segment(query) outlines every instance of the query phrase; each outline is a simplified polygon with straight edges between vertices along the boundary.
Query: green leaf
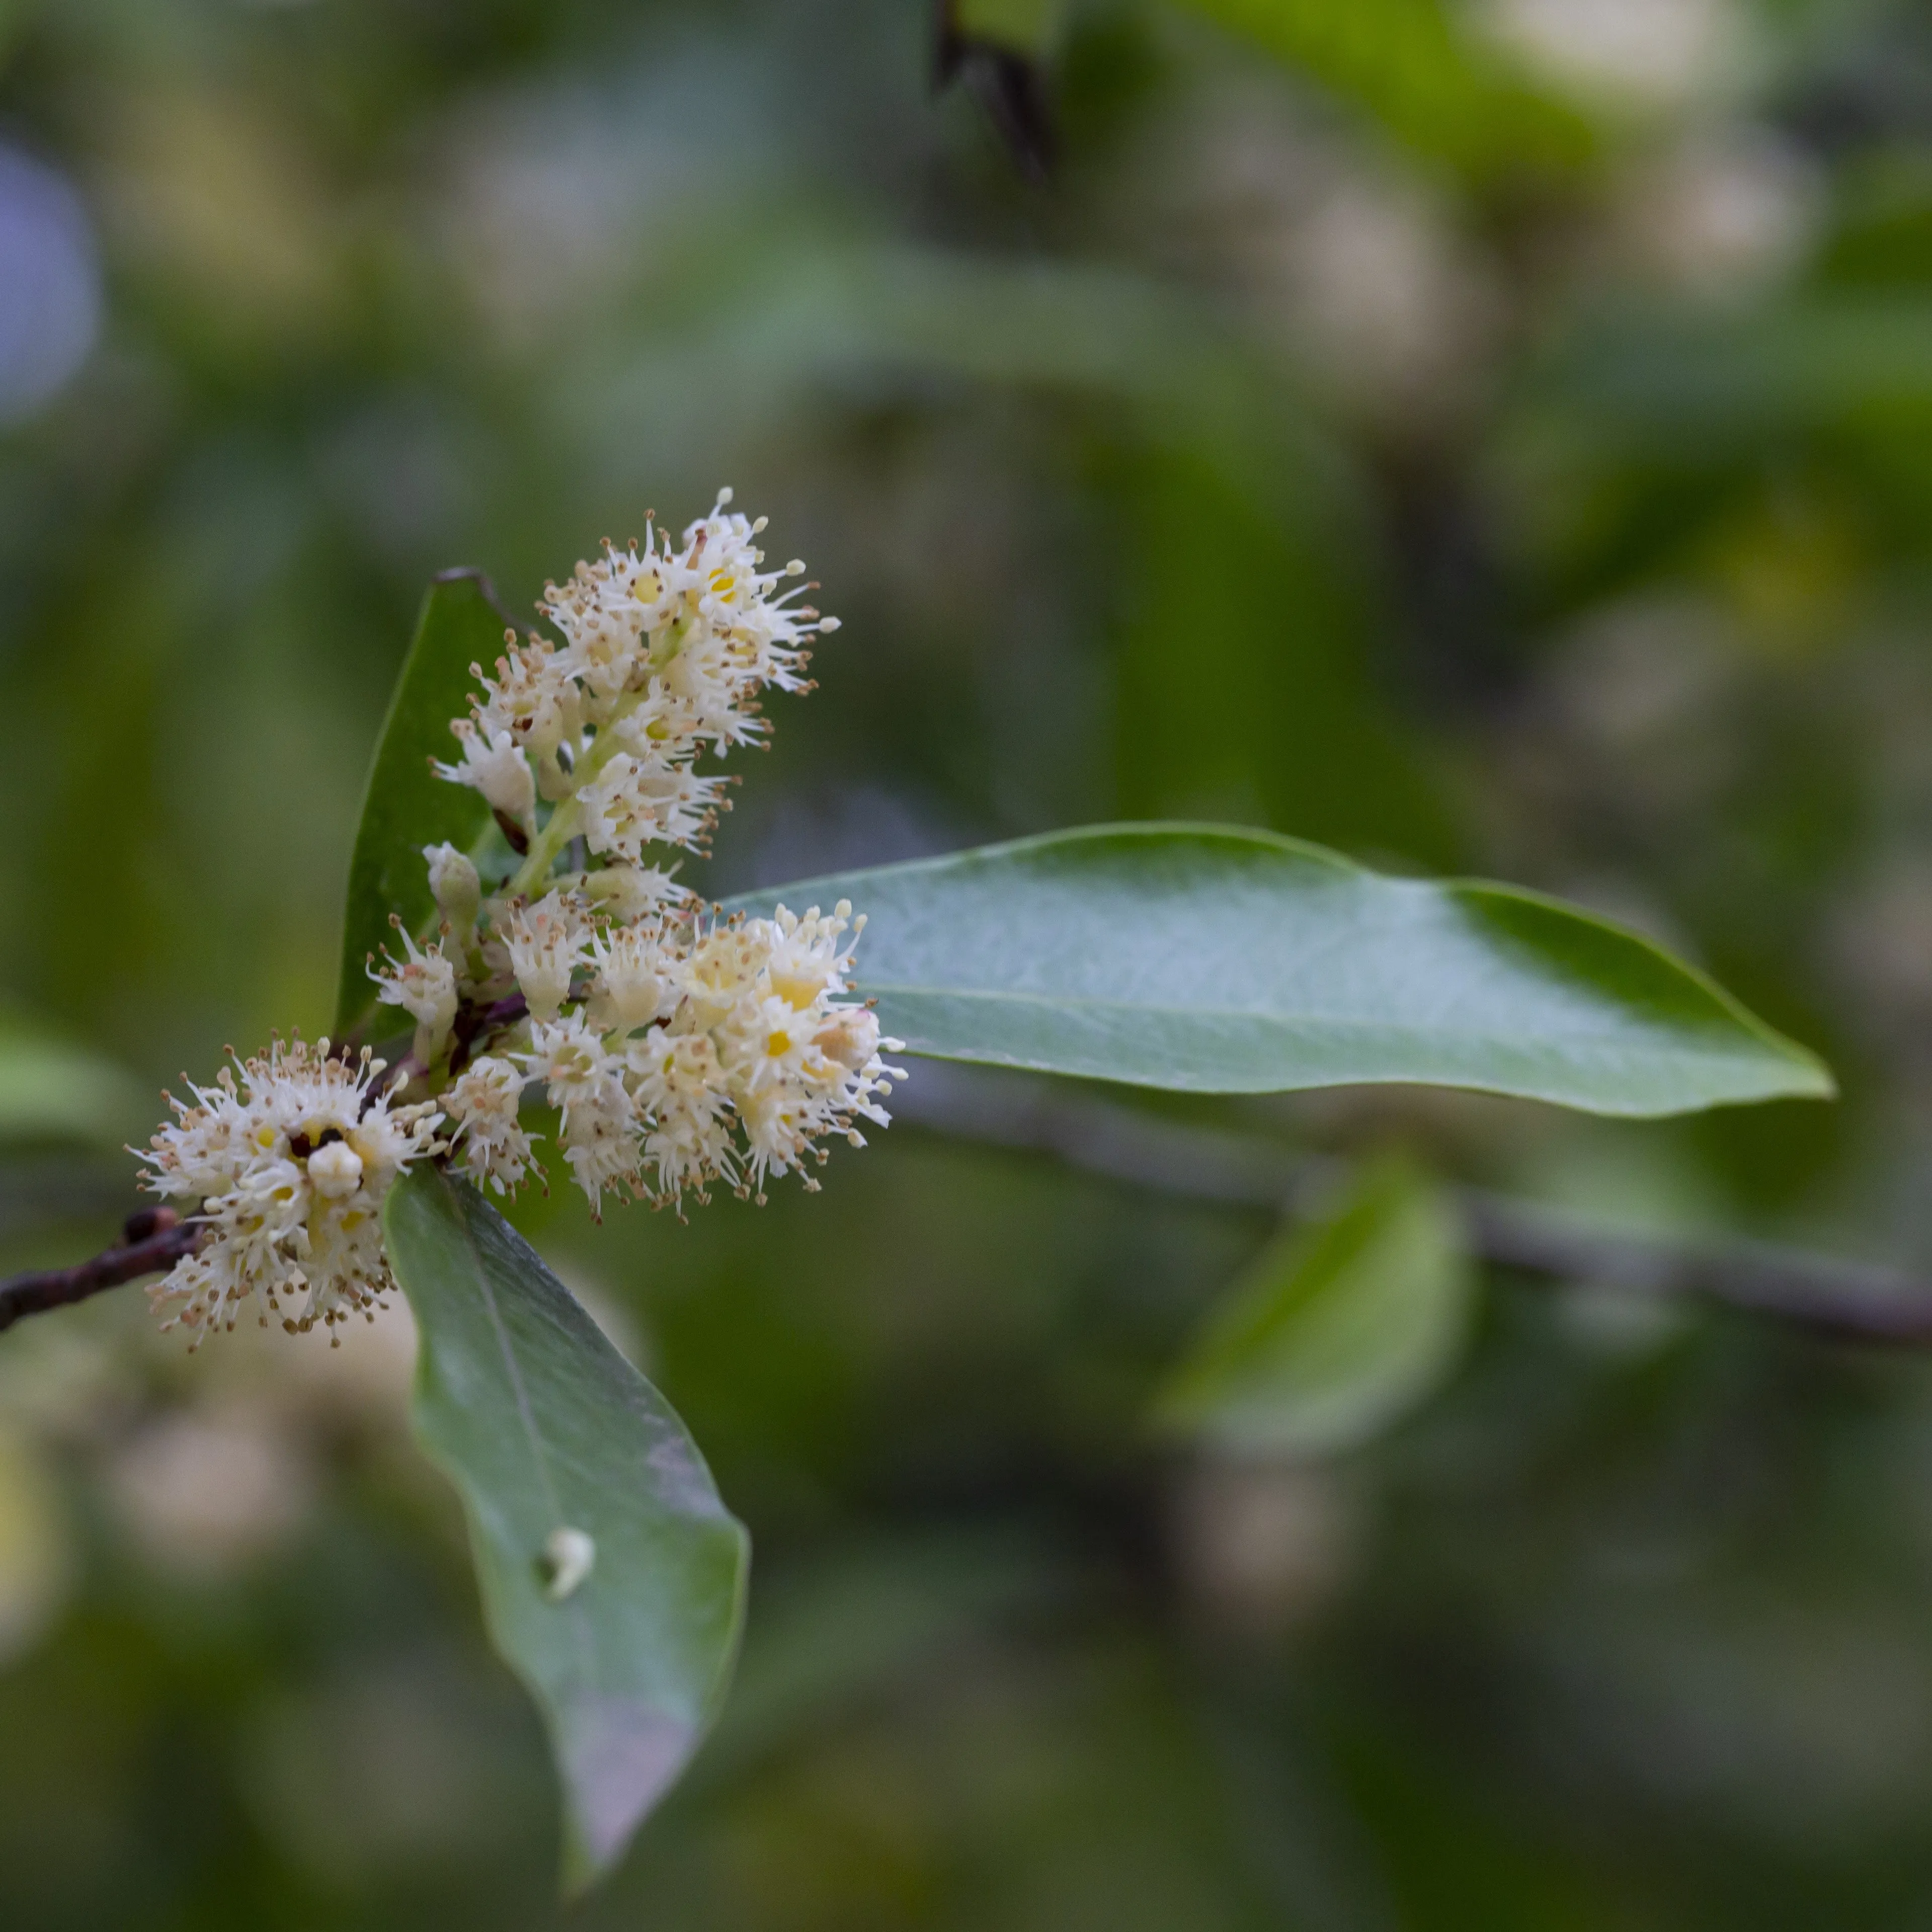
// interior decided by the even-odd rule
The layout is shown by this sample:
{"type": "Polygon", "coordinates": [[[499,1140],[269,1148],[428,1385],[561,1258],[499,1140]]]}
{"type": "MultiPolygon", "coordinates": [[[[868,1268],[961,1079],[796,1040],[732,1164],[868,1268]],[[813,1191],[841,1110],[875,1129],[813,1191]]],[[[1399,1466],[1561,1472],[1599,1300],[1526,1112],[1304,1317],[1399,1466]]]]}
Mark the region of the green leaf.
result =
{"type": "Polygon", "coordinates": [[[543,1708],[565,1792],[565,1886],[577,1890],[608,1869],[691,1757],[714,1717],[731,1672],[742,1623],[749,1554],[746,1532],[725,1509],[694,1443],[662,1396],[624,1360],[533,1252],[472,1187],[431,1168],[399,1182],[385,1208],[388,1249],[420,1329],[414,1420],[421,1444],[462,1492],[490,1636],[543,1708]],[[595,1559],[580,1584],[560,1600],[553,1598],[545,1553],[561,1529],[588,1535],[595,1559]]]}
{"type": "Polygon", "coordinates": [[[1454,1214],[1438,1191],[1404,1166],[1391,1163],[1370,1171],[1334,1219],[1314,1230],[1292,1230],[1275,1240],[1233,1288],[1166,1389],[1156,1412],[1163,1425],[1235,1453],[1324,1455],[1355,1448],[1394,1423],[1430,1394],[1451,1373],[1466,1342],[1473,1306],[1473,1281],[1454,1214]]]}
{"type": "Polygon", "coordinates": [[[1249,39],[1373,116],[1397,140],[1478,176],[1571,170],[1588,158],[1595,142],[1588,123],[1571,108],[1534,89],[1500,51],[1487,45],[1444,0],[1180,0],[1182,4],[1249,39]]]}
{"type": "Polygon", "coordinates": [[[391,916],[396,914],[412,933],[424,931],[435,914],[422,848],[446,841],[468,850],[491,822],[488,806],[475,790],[436,778],[428,769],[431,757],[448,760],[457,749],[449,728],[469,712],[472,663],[490,664],[502,652],[507,619],[487,578],[473,570],[452,570],[435,578],[424,599],[414,638],[401,669],[373,760],[351,863],[346,904],[336,1024],[338,1037],[349,1035],[375,1004],[375,988],[367,975],[367,958],[392,940],[391,916]]]}
{"type": "Polygon", "coordinates": [[[1503,886],[1387,878],[1321,848],[1266,832],[1202,826],[1145,824],[1093,827],[758,892],[730,902],[748,910],[851,902],[870,920],[857,953],[858,989],[877,998],[881,1024],[915,1053],[1200,1093],[1285,1090],[1357,1083],[1424,1082],[1537,1098],[1603,1114],[1654,1116],[1782,1096],[1829,1096],[1832,1080],[1817,1059],[1766,1027],[1715,985],[1642,938],[1558,902],[1503,886]]]}
{"type": "Polygon", "coordinates": [[[955,0],[952,16],[954,28],[962,34],[1031,56],[1044,52],[1058,32],[1064,8],[1063,0],[955,0]]]}
{"type": "Polygon", "coordinates": [[[138,1082],[118,1064],[14,1012],[0,1009],[0,1139],[11,1141],[60,1140],[117,1144],[139,1130],[159,1109],[147,1104],[138,1082]]]}

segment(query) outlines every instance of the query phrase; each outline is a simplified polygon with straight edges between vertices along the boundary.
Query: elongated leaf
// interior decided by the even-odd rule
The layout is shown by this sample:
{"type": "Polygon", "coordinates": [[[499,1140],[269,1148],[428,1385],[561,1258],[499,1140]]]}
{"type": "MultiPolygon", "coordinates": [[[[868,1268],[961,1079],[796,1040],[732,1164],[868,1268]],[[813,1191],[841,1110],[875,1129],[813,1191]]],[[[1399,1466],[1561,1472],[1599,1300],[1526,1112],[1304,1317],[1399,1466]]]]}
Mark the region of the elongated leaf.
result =
{"type": "Polygon", "coordinates": [[[18,1015],[0,1008],[0,1139],[17,1141],[50,1139],[117,1143],[133,1132],[156,1110],[147,1106],[135,1079],[116,1063],[18,1015]]]}
{"type": "Polygon", "coordinates": [[[1403,1166],[1372,1169],[1333,1220],[1314,1230],[1291,1230],[1276,1239],[1235,1286],[1168,1386],[1157,1411],[1163,1424],[1236,1453],[1330,1454],[1358,1445],[1402,1417],[1453,1370],[1469,1328],[1473,1283],[1454,1214],[1435,1190],[1403,1166]]]}
{"type": "Polygon", "coordinates": [[[1285,1090],[1363,1082],[1426,1082],[1532,1097],[1610,1114],[1657,1115],[1780,1096],[1829,1096],[1831,1076],[1813,1056],[1773,1032],[1708,980],[1640,937],[1554,901],[1498,885],[1389,879],[1318,848],[1264,832],[1189,825],[1124,825],[1086,829],[759,892],[731,902],[750,910],[851,901],[871,920],[857,953],[860,991],[877,998],[882,1025],[916,1053],[1198,1092],[1285,1090]]]}
{"type": "Polygon", "coordinates": [[[419,933],[434,914],[422,848],[446,841],[468,850],[490,822],[488,808],[478,793],[434,778],[428,760],[454,756],[451,723],[468,713],[472,662],[489,665],[501,653],[507,620],[486,578],[478,572],[457,569],[437,577],[425,597],[413,640],[400,673],[372,764],[351,864],[346,898],[336,1020],[338,1036],[348,1034],[374,1004],[375,990],[365,971],[368,956],[392,941],[392,914],[419,933]]]}
{"type": "Polygon", "coordinates": [[[415,1172],[392,1190],[385,1213],[391,1260],[417,1318],[421,1338],[413,1416],[419,1441],[463,1494],[490,1636],[543,1708],[565,1791],[566,1888],[578,1888],[609,1867],[687,1762],[716,1714],[736,1656],[749,1560],[746,1533],[725,1509],[692,1438],[658,1392],[626,1363],[533,1252],[469,1186],[433,1169],[415,1172]],[[556,1558],[590,1563],[576,1587],[557,1597],[556,1558]]]}

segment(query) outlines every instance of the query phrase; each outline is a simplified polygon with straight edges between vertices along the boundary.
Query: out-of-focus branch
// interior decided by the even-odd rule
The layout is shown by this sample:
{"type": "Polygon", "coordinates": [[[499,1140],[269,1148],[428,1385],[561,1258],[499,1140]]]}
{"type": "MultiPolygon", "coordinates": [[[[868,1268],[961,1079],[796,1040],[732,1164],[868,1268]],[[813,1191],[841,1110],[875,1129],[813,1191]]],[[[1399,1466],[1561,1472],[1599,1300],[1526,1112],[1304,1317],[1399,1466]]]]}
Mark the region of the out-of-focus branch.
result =
{"type": "Polygon", "coordinates": [[[91,1259],[68,1268],[22,1274],[0,1282],[0,1331],[25,1316],[67,1306],[146,1275],[165,1271],[196,1249],[203,1231],[198,1224],[182,1222],[175,1209],[164,1207],[140,1210],[130,1217],[119,1242],[91,1259]]]}
{"type": "MultiPolygon", "coordinates": [[[[1498,1266],[1652,1295],[1692,1295],[1849,1339],[1932,1347],[1932,1283],[1903,1272],[1750,1240],[1664,1240],[1506,1195],[1465,1187],[1452,1190],[1477,1256],[1498,1266]]],[[[927,1061],[893,1100],[899,1119],[942,1133],[1047,1154],[1081,1171],[1179,1197],[1301,1216],[1316,1213],[1346,1178],[1348,1163],[1330,1156],[1295,1154],[1257,1136],[1169,1121],[1058,1084],[1022,1082],[927,1061]]],[[[196,1247],[202,1230],[163,1207],[131,1216],[121,1241],[94,1258],[67,1269],[24,1274],[0,1282],[0,1331],[26,1316],[64,1306],[170,1267],[196,1247]]]]}
{"type": "MultiPolygon", "coordinates": [[[[1691,1295],[1844,1337],[1932,1347],[1932,1282],[1904,1272],[1744,1240],[1666,1240],[1500,1193],[1466,1188],[1454,1190],[1474,1253],[1485,1262],[1531,1273],[1659,1296],[1691,1295]]],[[[934,1131],[1048,1154],[1080,1171],[1181,1197],[1304,1215],[1316,1211],[1347,1175],[1347,1163],[1330,1156],[1299,1155],[1256,1136],[1174,1122],[1058,1084],[1031,1083],[927,1061],[893,1097],[895,1116],[934,1131]]]]}

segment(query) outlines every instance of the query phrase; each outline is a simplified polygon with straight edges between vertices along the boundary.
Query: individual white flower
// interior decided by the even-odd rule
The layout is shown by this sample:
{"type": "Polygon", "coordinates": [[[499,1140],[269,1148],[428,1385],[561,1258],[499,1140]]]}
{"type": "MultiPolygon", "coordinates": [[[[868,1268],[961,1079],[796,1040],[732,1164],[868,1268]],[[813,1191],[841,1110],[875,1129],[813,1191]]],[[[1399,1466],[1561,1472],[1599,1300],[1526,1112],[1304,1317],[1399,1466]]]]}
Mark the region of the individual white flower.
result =
{"type": "Polygon", "coordinates": [[[478,1183],[505,1195],[520,1185],[535,1162],[530,1140],[518,1120],[518,1107],[526,1076],[508,1059],[485,1055],[472,1062],[443,1096],[441,1104],[455,1126],[452,1138],[454,1158],[463,1170],[478,1183]]]}
{"type": "Polygon", "coordinates": [[[826,1058],[852,1073],[863,1073],[878,1055],[882,1046],[902,1051],[902,1042],[883,1040],[876,1015],[868,1007],[844,1006],[832,1009],[825,1023],[813,1036],[814,1044],[826,1058]]]}
{"type": "Polygon", "coordinates": [[[412,1161],[438,1150],[433,1107],[398,1107],[375,1085],[383,1066],[364,1053],[353,1062],[331,1057],[326,1039],[313,1047],[298,1038],[223,1072],[209,1088],[190,1087],[193,1102],[172,1102],[177,1118],[158,1131],[142,1158],[151,1168],[144,1184],[162,1197],[197,1204],[192,1217],[206,1229],[199,1246],[149,1292],[165,1327],[232,1329],[244,1307],[254,1300],[264,1322],[274,1312],[292,1330],[334,1326],[358,1310],[370,1315],[394,1283],[383,1246],[380,1210],[389,1186],[412,1161]]]}
{"type": "Polygon", "coordinates": [[[734,1105],[743,1125],[752,1184],[760,1192],[767,1176],[802,1170],[807,1154],[821,1163],[825,1156],[818,1144],[826,1135],[838,1133],[856,1146],[865,1143],[854,1121],[860,1116],[886,1125],[890,1118],[872,1097],[886,1090],[890,1070],[871,1052],[854,1068],[844,1058],[862,1044],[879,1045],[875,1022],[864,1009],[837,1008],[821,1000],[802,1012],[783,997],[772,994],[760,1000],[746,1000],[718,1031],[734,1105]]]}
{"type": "Polygon", "coordinates": [[[766,922],[734,921],[712,928],[698,939],[685,962],[681,984],[686,1005],[680,1015],[680,1028],[708,1032],[728,1022],[748,994],[755,995],[770,951],[763,941],[766,922]]]}
{"type": "Polygon", "coordinates": [[[517,908],[499,927],[514,976],[535,1020],[553,1019],[570,994],[572,977],[590,935],[582,911],[566,895],[553,892],[532,905],[517,908]]]}
{"type": "Polygon", "coordinates": [[[652,1022],[674,994],[675,960],[668,954],[664,934],[648,924],[620,927],[593,940],[589,958],[594,974],[586,1005],[586,1012],[594,1024],[621,1038],[652,1022]]]}
{"type": "Polygon", "coordinates": [[[406,952],[402,961],[391,960],[382,970],[370,967],[370,974],[379,987],[378,1000],[403,1007],[417,1022],[413,1049],[416,1058],[425,1065],[434,1064],[447,1040],[458,1010],[459,997],[454,965],[440,950],[419,950],[413,938],[397,923],[406,952]]]}
{"type": "Polygon", "coordinates": [[[362,1156],[346,1138],[325,1144],[316,1148],[308,1157],[308,1168],[309,1184],[317,1196],[328,1201],[344,1200],[358,1190],[365,1166],[362,1156]]]}
{"type": "Polygon", "coordinates": [[[576,794],[586,844],[592,852],[637,863],[646,843],[658,842],[698,850],[712,824],[726,781],[722,777],[700,776],[685,764],[655,761],[620,751],[612,756],[599,773],[582,784],[576,794]]]}
{"type": "Polygon", "coordinates": [[[621,1113],[599,1108],[576,1109],[563,1132],[563,1152],[577,1184],[589,1199],[593,1217],[600,1220],[603,1191],[621,1188],[634,1195],[644,1156],[634,1116],[627,1106],[621,1113]]]}
{"type": "Polygon", "coordinates": [[[480,791],[491,807],[526,827],[532,817],[536,798],[535,781],[530,766],[507,729],[486,736],[470,718],[457,720],[451,728],[463,748],[460,762],[452,764],[432,762],[436,775],[448,781],[466,784],[480,791]]]}
{"type": "Polygon", "coordinates": [[[544,1082],[551,1103],[558,1108],[567,1129],[574,1115],[593,1113],[629,1120],[632,1111],[620,1076],[620,1064],[607,1048],[602,1034],[580,1015],[574,1015],[532,1026],[530,1052],[520,1056],[531,1078],[544,1082]]]}
{"type": "Polygon", "coordinates": [[[632,1073],[632,1092],[650,1124],[644,1142],[646,1153],[656,1168],[658,1195],[675,1204],[687,1189],[704,1198],[708,1182],[720,1178],[734,1187],[738,1183],[737,1157],[732,1137],[729,1100],[715,1044],[704,1032],[673,1034],[659,1027],[630,1045],[625,1056],[632,1073]]]}
{"type": "Polygon", "coordinates": [[[667,909],[688,902],[693,896],[689,889],[677,884],[669,872],[655,867],[614,863],[584,875],[579,889],[597,908],[610,914],[621,925],[634,924],[667,909]]]}
{"type": "Polygon", "coordinates": [[[854,922],[850,901],[841,900],[830,917],[822,916],[817,906],[811,907],[802,920],[779,905],[770,922],[754,922],[760,942],[769,949],[765,970],[772,991],[802,1011],[824,996],[844,992],[852,958],[852,947],[841,949],[838,941],[849,928],[855,944],[866,924],[862,914],[854,922]]]}
{"type": "Polygon", "coordinates": [[[575,742],[584,724],[583,704],[570,664],[550,643],[532,636],[523,643],[512,642],[506,657],[497,660],[496,679],[485,680],[485,696],[476,707],[477,723],[493,745],[502,735],[540,761],[553,758],[560,747],[575,742]]]}

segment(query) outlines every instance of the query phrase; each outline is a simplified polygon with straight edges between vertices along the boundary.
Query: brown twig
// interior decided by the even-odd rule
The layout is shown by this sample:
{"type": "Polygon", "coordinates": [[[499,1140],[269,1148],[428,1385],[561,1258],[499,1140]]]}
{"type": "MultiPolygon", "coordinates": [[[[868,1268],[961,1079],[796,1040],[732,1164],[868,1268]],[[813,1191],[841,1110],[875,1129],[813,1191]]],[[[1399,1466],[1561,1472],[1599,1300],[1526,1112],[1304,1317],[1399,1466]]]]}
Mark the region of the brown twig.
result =
{"type": "Polygon", "coordinates": [[[128,1218],[120,1241],[93,1258],[68,1268],[24,1273],[0,1282],[0,1331],[25,1316],[70,1305],[147,1274],[164,1272],[196,1250],[204,1232],[200,1224],[182,1222],[175,1209],[164,1207],[141,1210],[128,1218]]]}
{"type": "Polygon", "coordinates": [[[453,1026],[449,1070],[452,1076],[460,1072],[467,1064],[479,1037],[487,1042],[491,1036],[525,1017],[528,1010],[525,997],[520,993],[482,1006],[465,1003],[459,1010],[453,1026]]]}
{"type": "MultiPolygon", "coordinates": [[[[1932,1346],[1932,1282],[1903,1271],[1746,1240],[1660,1239],[1508,1195],[1466,1187],[1452,1190],[1473,1252],[1486,1262],[1532,1274],[1657,1296],[1693,1296],[1838,1336],[1916,1347],[1932,1346]]],[[[1178,1196],[1304,1216],[1318,1211],[1348,1178],[1348,1163],[1329,1156],[1301,1155],[1256,1136],[1176,1123],[1066,1087],[976,1075],[963,1068],[926,1061],[893,1099],[895,1115],[938,1131],[1046,1153],[1084,1172],[1178,1196]]]]}
{"type": "MultiPolygon", "coordinates": [[[[1743,1240],[1670,1241],[1615,1227],[1516,1197],[1467,1187],[1451,1190],[1476,1256],[1495,1266],[1652,1295],[1696,1297],[1840,1337],[1914,1347],[1932,1346],[1932,1282],[1900,1270],[1743,1240]]],[[[1067,1088],[981,1077],[942,1063],[926,1062],[893,1103],[900,1119],[950,1135],[1048,1154],[1080,1171],[1180,1197],[1302,1216],[1318,1212],[1347,1177],[1348,1164],[1328,1156],[1299,1155],[1256,1136],[1179,1124],[1067,1088]]],[[[202,1231],[164,1207],[131,1216],[120,1244],[76,1268],[22,1274],[0,1283],[0,1331],[25,1316],[66,1305],[170,1266],[194,1250],[202,1231]]],[[[520,999],[476,1010],[471,1039],[521,1016],[520,999]]]]}

